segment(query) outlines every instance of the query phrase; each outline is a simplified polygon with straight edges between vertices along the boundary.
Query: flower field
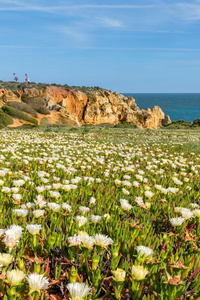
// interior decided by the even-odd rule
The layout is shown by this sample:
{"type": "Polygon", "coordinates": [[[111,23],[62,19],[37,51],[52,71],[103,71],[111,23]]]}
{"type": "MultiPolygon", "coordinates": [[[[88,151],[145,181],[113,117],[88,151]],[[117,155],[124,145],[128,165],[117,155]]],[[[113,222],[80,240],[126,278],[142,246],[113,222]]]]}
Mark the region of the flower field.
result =
{"type": "Polygon", "coordinates": [[[0,131],[0,263],[1,267],[0,280],[0,299],[8,300],[21,299],[77,300],[86,299],[146,299],[151,300],[200,299],[200,184],[200,131],[150,131],[110,129],[91,132],[69,132],[15,131],[0,131]]]}

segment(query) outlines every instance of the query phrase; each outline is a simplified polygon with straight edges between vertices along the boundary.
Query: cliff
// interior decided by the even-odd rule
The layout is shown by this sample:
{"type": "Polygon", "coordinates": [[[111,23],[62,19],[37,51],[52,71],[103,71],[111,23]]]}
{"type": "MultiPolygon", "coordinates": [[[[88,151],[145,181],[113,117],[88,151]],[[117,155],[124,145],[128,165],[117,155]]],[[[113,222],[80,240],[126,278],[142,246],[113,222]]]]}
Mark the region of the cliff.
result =
{"type": "Polygon", "coordinates": [[[124,121],[135,124],[138,128],[144,128],[155,129],[160,127],[165,123],[170,123],[170,118],[166,118],[161,108],[156,106],[152,109],[143,110],[138,108],[133,97],[127,97],[121,94],[96,87],[97,88],[79,88],[75,87],[71,88],[67,86],[54,86],[56,85],[42,86],[39,84],[30,85],[26,84],[21,85],[17,84],[11,90],[10,86],[0,88],[0,109],[14,118],[14,126],[20,125],[27,122],[27,120],[20,121],[21,117],[17,118],[17,114],[16,110],[21,111],[25,114],[31,115],[40,125],[49,124],[61,124],[76,125],[80,126],[84,124],[90,124],[95,125],[104,123],[113,124],[117,124],[124,121]],[[14,109],[16,113],[12,113],[14,109]]]}

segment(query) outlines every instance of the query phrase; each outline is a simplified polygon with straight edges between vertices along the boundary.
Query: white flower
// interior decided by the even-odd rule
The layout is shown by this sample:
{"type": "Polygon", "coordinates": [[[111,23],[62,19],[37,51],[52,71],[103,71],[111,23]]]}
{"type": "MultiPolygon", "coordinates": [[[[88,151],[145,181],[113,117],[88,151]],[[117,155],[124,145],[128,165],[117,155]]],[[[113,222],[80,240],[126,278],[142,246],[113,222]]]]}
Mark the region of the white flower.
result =
{"type": "Polygon", "coordinates": [[[89,286],[88,286],[83,283],[69,283],[68,285],[67,283],[67,288],[69,291],[71,298],[69,299],[74,300],[82,300],[90,293],[90,289],[89,286]]]}
{"type": "Polygon", "coordinates": [[[186,210],[182,209],[181,211],[182,217],[186,220],[191,218],[195,216],[194,215],[192,211],[188,210],[184,209],[186,210]]]}
{"type": "Polygon", "coordinates": [[[175,226],[174,227],[182,225],[185,219],[180,217],[176,218],[173,218],[169,219],[170,223],[173,225],[171,226],[175,226]]]}
{"type": "Polygon", "coordinates": [[[60,210],[61,206],[59,204],[55,203],[48,203],[47,205],[52,211],[56,211],[60,210]]]}
{"type": "Polygon", "coordinates": [[[128,200],[124,199],[120,199],[120,203],[123,209],[127,211],[128,211],[134,207],[130,204],[129,204],[128,200]]]}
{"type": "Polygon", "coordinates": [[[20,281],[21,281],[25,278],[25,274],[22,271],[18,270],[10,270],[12,271],[7,271],[6,273],[7,279],[10,285],[14,286],[20,283],[20,281]]]}
{"type": "Polygon", "coordinates": [[[175,177],[172,177],[172,181],[173,180],[175,184],[180,185],[182,185],[184,183],[182,182],[175,177]]]}
{"type": "Polygon", "coordinates": [[[86,223],[87,223],[87,218],[83,216],[77,216],[76,215],[75,220],[78,224],[79,226],[80,227],[86,223]]]}
{"type": "Polygon", "coordinates": [[[26,209],[13,209],[12,212],[18,216],[26,217],[28,214],[28,210],[26,209]]]}
{"type": "Polygon", "coordinates": [[[123,282],[125,281],[126,273],[123,269],[117,268],[117,269],[116,271],[112,271],[113,275],[114,275],[114,279],[119,282],[123,282]]]}
{"type": "Polygon", "coordinates": [[[146,270],[143,266],[134,266],[133,264],[132,269],[132,273],[133,277],[137,280],[143,280],[149,272],[148,272],[147,268],[146,270]]]}
{"type": "Polygon", "coordinates": [[[92,196],[89,200],[90,205],[91,204],[95,204],[96,203],[96,199],[93,197],[92,196]]]}
{"type": "Polygon", "coordinates": [[[71,237],[68,237],[68,243],[75,246],[80,246],[81,244],[81,237],[78,235],[79,236],[75,235],[71,237]]]}
{"type": "Polygon", "coordinates": [[[6,245],[7,247],[12,248],[18,243],[20,238],[22,234],[23,228],[20,226],[16,225],[12,224],[14,225],[11,225],[9,229],[5,231],[5,239],[4,237],[3,241],[6,245]]]}
{"type": "Polygon", "coordinates": [[[84,214],[90,211],[90,208],[84,206],[80,206],[79,209],[80,212],[84,214]]]}
{"type": "Polygon", "coordinates": [[[36,218],[38,218],[42,216],[44,216],[45,210],[43,210],[37,209],[39,210],[34,210],[33,212],[33,216],[36,218]]]}
{"type": "Polygon", "coordinates": [[[101,221],[102,217],[98,215],[91,215],[91,217],[90,217],[92,222],[95,223],[99,223],[101,221]]]}
{"type": "Polygon", "coordinates": [[[148,198],[152,198],[154,195],[155,194],[150,191],[145,191],[145,196],[148,198]]]}
{"type": "Polygon", "coordinates": [[[35,291],[39,292],[44,289],[48,289],[49,283],[47,279],[42,275],[36,273],[32,273],[34,274],[31,274],[27,276],[27,280],[29,284],[29,286],[31,291],[35,291]]]}
{"type": "Polygon", "coordinates": [[[22,199],[22,195],[20,194],[12,194],[13,199],[17,201],[20,201],[22,199]]]}
{"type": "Polygon", "coordinates": [[[43,193],[45,191],[45,187],[43,186],[38,186],[34,189],[36,189],[38,193],[43,193]]]}
{"type": "Polygon", "coordinates": [[[93,245],[94,245],[95,241],[94,237],[89,236],[85,235],[81,235],[79,236],[80,238],[82,243],[82,247],[83,246],[89,249],[92,249],[93,245]]]}
{"type": "Polygon", "coordinates": [[[124,188],[122,188],[122,190],[123,194],[128,195],[130,194],[130,192],[124,188]]]}
{"type": "Polygon", "coordinates": [[[200,217],[200,209],[197,209],[193,210],[193,213],[195,217],[200,217]]]}
{"type": "Polygon", "coordinates": [[[116,181],[114,181],[116,185],[120,185],[121,183],[121,181],[117,179],[114,180],[116,181]]]}
{"type": "Polygon", "coordinates": [[[19,192],[19,187],[12,187],[11,190],[12,194],[13,192],[14,194],[19,192]]]}
{"type": "Polygon", "coordinates": [[[66,203],[62,203],[62,208],[68,211],[69,213],[71,210],[71,205],[70,205],[66,203]]]}
{"type": "Polygon", "coordinates": [[[95,234],[95,244],[97,245],[105,248],[109,245],[113,244],[113,240],[110,238],[104,235],[99,234],[95,234]]]}
{"type": "Polygon", "coordinates": [[[46,206],[47,202],[45,201],[40,198],[36,200],[34,200],[35,204],[39,206],[39,208],[42,208],[46,206]]]}
{"type": "Polygon", "coordinates": [[[13,184],[15,187],[19,187],[25,184],[25,181],[23,180],[15,180],[14,179],[13,184]]]}
{"type": "Polygon", "coordinates": [[[39,232],[42,228],[43,227],[39,224],[29,224],[31,225],[27,225],[26,227],[30,234],[31,233],[33,235],[39,234],[39,232]]]}
{"type": "Polygon", "coordinates": [[[26,204],[27,209],[28,208],[32,208],[34,205],[35,207],[35,204],[30,202],[29,202],[27,203],[26,204]]]}
{"type": "Polygon", "coordinates": [[[139,187],[140,185],[140,183],[136,181],[133,181],[133,186],[135,187],[139,187]]]}
{"type": "Polygon", "coordinates": [[[2,192],[7,193],[11,192],[11,189],[8,187],[4,187],[6,186],[2,187],[2,192]]]}
{"type": "Polygon", "coordinates": [[[145,257],[149,256],[153,254],[153,250],[148,247],[144,246],[137,246],[136,249],[140,256],[145,256],[145,257]]]}
{"type": "Polygon", "coordinates": [[[0,264],[4,266],[7,266],[12,263],[13,259],[13,256],[10,254],[4,253],[0,253],[0,264]]]}
{"type": "Polygon", "coordinates": [[[59,192],[53,191],[49,191],[50,195],[50,197],[57,199],[62,196],[61,195],[59,192]]]}

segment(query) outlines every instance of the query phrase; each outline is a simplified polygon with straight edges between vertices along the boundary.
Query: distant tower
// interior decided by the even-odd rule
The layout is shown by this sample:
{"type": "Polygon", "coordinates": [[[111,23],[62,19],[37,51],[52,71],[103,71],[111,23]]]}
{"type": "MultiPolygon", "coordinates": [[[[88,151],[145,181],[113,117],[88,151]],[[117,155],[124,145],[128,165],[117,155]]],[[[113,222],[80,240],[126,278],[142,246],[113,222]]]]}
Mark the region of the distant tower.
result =
{"type": "Polygon", "coordinates": [[[29,76],[26,74],[25,73],[26,78],[25,76],[25,80],[29,85],[30,81],[29,76]]]}

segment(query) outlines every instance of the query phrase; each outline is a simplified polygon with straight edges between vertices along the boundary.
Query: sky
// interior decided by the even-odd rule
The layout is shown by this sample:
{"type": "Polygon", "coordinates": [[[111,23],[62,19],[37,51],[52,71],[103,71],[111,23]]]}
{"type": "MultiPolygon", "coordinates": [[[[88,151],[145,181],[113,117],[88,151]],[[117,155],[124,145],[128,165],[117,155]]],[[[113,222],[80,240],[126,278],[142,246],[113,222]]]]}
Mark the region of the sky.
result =
{"type": "Polygon", "coordinates": [[[70,0],[0,0],[0,80],[7,81],[14,80],[13,72],[18,76],[21,83],[25,80],[25,72],[29,75],[30,81],[85,86],[99,86],[114,91],[126,93],[196,93],[200,92],[199,76],[200,72],[200,0],[70,0]]]}

